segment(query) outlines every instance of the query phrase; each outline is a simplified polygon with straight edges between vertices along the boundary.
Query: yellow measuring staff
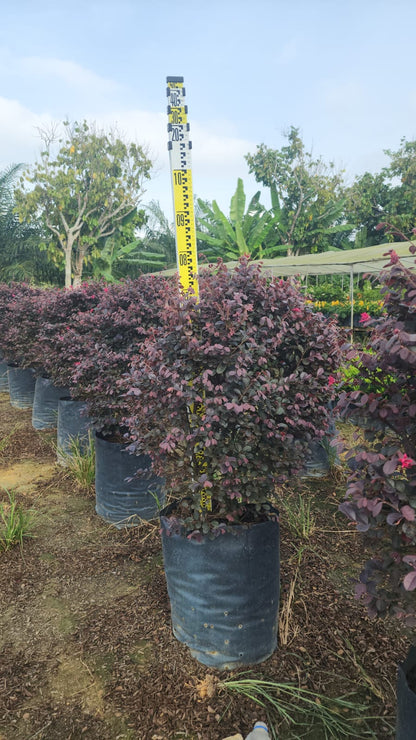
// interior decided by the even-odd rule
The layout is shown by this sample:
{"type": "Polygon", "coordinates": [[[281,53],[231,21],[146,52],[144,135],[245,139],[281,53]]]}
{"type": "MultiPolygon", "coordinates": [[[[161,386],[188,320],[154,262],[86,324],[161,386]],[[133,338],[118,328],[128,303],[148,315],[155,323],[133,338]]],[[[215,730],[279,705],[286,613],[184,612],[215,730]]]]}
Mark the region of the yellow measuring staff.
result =
{"type": "Polygon", "coordinates": [[[177,264],[181,288],[184,293],[193,292],[198,299],[199,295],[197,274],[198,270],[195,221],[192,180],[191,157],[192,144],[189,138],[189,124],[187,118],[188,111],[185,102],[185,90],[183,77],[167,77],[168,117],[168,133],[169,137],[168,146],[170,160],[175,221],[177,264]]]}
{"type": "MultiPolygon", "coordinates": [[[[185,104],[185,90],[183,77],[167,77],[168,117],[168,147],[170,159],[175,223],[177,261],[181,289],[184,294],[192,291],[198,302],[199,296],[197,251],[191,161],[191,154],[192,144],[189,138],[188,108],[185,104]]],[[[197,445],[194,451],[195,466],[199,475],[205,472],[207,465],[204,454],[204,449],[197,445]]],[[[200,499],[201,509],[212,510],[212,500],[209,493],[202,491],[200,499]]],[[[201,417],[204,413],[204,406],[200,403],[195,412],[201,417]]],[[[188,409],[193,414],[193,406],[188,409]]]]}

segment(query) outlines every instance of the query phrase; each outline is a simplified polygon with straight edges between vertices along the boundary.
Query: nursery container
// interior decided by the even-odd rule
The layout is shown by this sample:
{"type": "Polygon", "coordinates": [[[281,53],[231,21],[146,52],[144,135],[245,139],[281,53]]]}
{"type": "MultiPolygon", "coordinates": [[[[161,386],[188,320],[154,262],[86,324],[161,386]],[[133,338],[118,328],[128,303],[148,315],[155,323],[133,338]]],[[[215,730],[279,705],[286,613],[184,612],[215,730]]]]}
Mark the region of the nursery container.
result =
{"type": "Polygon", "coordinates": [[[38,430],[57,427],[58,403],[59,399],[69,393],[68,389],[60,387],[56,387],[49,378],[41,377],[36,378],[32,415],[32,426],[38,430]]]}
{"type": "Polygon", "coordinates": [[[276,649],[279,596],[279,526],[277,517],[248,526],[235,525],[219,536],[201,535],[196,538],[188,538],[180,521],[169,518],[175,515],[175,503],[161,511],[161,525],[164,565],[171,608],[172,629],[175,637],[189,647],[192,655],[201,663],[222,670],[231,670],[265,661],[276,649]]]}
{"type": "Polygon", "coordinates": [[[0,355],[0,392],[9,392],[9,390],[7,364],[0,355]]]}
{"type": "Polygon", "coordinates": [[[17,366],[9,365],[7,367],[10,401],[12,406],[20,409],[31,408],[33,404],[35,389],[36,378],[32,369],[24,369],[17,366]]]}
{"type": "Polygon", "coordinates": [[[416,736],[416,695],[408,683],[411,678],[412,687],[416,686],[416,647],[412,646],[409,651],[404,662],[399,664],[397,682],[397,711],[396,734],[396,740],[415,740],[416,736]]]}
{"type": "Polygon", "coordinates": [[[73,400],[69,395],[58,399],[57,436],[57,459],[60,464],[65,464],[65,457],[69,455],[71,451],[71,441],[78,440],[81,453],[88,445],[89,438],[88,434],[91,427],[91,420],[86,414],[86,404],[82,401],[73,400]]]}
{"type": "Polygon", "coordinates": [[[141,519],[148,520],[156,516],[164,502],[164,481],[151,472],[151,458],[146,455],[134,455],[129,453],[126,444],[110,441],[98,433],[95,436],[96,466],[95,488],[96,492],[96,512],[103,519],[119,528],[137,525],[141,519]],[[135,478],[135,473],[140,469],[149,471],[144,477],[135,478]]]}

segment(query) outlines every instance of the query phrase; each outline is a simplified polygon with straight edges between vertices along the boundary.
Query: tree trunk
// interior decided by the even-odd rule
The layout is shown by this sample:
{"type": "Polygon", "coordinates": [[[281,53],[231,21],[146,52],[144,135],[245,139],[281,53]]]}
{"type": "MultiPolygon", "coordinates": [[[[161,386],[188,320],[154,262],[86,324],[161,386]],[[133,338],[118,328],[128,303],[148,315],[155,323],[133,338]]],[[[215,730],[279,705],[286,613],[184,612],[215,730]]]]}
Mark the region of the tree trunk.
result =
{"type": "Polygon", "coordinates": [[[70,288],[72,284],[72,271],[71,258],[72,248],[67,248],[64,250],[65,258],[65,287],[70,288]]]}
{"type": "Polygon", "coordinates": [[[79,245],[75,253],[74,268],[74,272],[73,287],[79,288],[81,284],[84,260],[86,253],[86,249],[82,249],[79,245]]]}

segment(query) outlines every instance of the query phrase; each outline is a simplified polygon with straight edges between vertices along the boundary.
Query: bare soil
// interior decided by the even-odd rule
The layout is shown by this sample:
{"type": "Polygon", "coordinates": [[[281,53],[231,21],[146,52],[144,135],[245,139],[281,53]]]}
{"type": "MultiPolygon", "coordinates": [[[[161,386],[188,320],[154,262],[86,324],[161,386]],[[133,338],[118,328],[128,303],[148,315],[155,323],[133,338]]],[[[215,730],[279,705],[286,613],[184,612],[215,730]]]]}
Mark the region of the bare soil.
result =
{"type": "MultiPolygon", "coordinates": [[[[35,512],[34,537],[25,540],[23,553],[18,546],[0,555],[0,740],[218,740],[240,732],[244,737],[265,713],[251,701],[244,700],[217,686],[215,681],[239,674],[218,673],[197,663],[172,635],[157,522],[121,532],[103,522],[94,511],[94,495],[81,490],[55,462],[54,432],[36,432],[31,425],[31,411],[12,409],[6,394],[0,394],[0,500],[6,501],[5,489],[15,489],[18,502],[35,512]],[[207,680],[215,689],[206,692],[207,680]]],[[[290,597],[300,547],[304,547],[296,582],[285,644],[280,644],[274,655],[260,666],[253,666],[246,675],[277,681],[290,681],[331,697],[354,692],[357,700],[366,703],[374,719],[368,723],[376,738],[394,738],[396,669],[398,661],[404,659],[410,639],[390,621],[374,623],[367,619],[363,606],[353,598],[353,581],[364,558],[362,543],[336,509],[346,487],[342,476],[304,481],[284,494],[312,496],[318,526],[310,539],[303,542],[292,535],[281,517],[281,609],[290,597]]],[[[277,727],[281,740],[301,736],[300,731],[282,724],[277,727]]],[[[317,729],[307,737],[324,738],[323,730],[317,729]]]]}

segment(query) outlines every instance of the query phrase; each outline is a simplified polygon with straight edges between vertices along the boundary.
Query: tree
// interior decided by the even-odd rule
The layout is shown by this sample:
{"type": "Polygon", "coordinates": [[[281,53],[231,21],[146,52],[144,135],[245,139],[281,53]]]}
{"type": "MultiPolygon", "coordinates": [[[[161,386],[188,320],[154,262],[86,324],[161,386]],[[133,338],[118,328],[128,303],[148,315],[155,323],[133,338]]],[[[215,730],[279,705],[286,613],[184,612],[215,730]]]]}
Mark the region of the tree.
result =
{"type": "Polygon", "coordinates": [[[259,203],[260,190],[254,195],[245,211],[246,198],[242,179],[239,177],[236,190],[231,200],[229,218],[222,212],[215,200],[211,206],[201,199],[197,200],[201,214],[198,219],[198,227],[197,236],[201,244],[199,248],[210,259],[220,257],[226,260],[234,260],[248,254],[255,259],[274,255],[274,249],[266,247],[267,239],[275,228],[278,219],[259,203]],[[208,245],[208,248],[204,248],[204,244],[208,245]]]}
{"type": "Polygon", "coordinates": [[[389,180],[390,188],[390,197],[386,212],[387,217],[382,219],[393,222],[399,231],[404,232],[410,231],[415,225],[416,221],[416,141],[407,141],[403,136],[399,150],[395,151],[389,150],[384,151],[391,159],[389,166],[382,171],[385,177],[389,180]]]}
{"type": "Polygon", "coordinates": [[[58,140],[55,130],[40,132],[44,147],[38,162],[24,173],[20,186],[16,191],[16,203],[21,220],[40,219],[51,235],[47,247],[49,254],[63,256],[65,264],[65,285],[69,287],[73,281],[74,287],[80,284],[86,260],[97,255],[104,239],[113,235],[126,217],[135,212],[140,201],[144,180],[150,177],[151,163],[142,147],[134,143],[125,143],[114,132],[106,133],[97,129],[95,125],[90,126],[85,122],[64,123],[64,136],[58,140]],[[53,152],[55,145],[59,145],[58,152],[53,152]],[[29,190],[25,191],[25,183],[29,185],[29,190]]]}
{"type": "Polygon", "coordinates": [[[140,241],[140,250],[138,254],[140,264],[146,269],[154,270],[170,268],[176,266],[176,242],[174,226],[164,213],[158,201],[153,200],[145,206],[146,216],[146,221],[140,241]]]}
{"type": "Polygon", "coordinates": [[[346,190],[346,216],[349,222],[355,225],[355,247],[361,247],[370,246],[382,243],[385,239],[384,234],[377,229],[378,224],[386,218],[386,208],[388,211],[391,198],[391,190],[389,185],[385,180],[384,173],[373,174],[366,172],[361,177],[357,177],[353,185],[346,190]]]}
{"type": "Polygon", "coordinates": [[[314,159],[311,153],[306,151],[305,146],[299,134],[299,129],[292,126],[287,134],[288,144],[279,150],[273,150],[263,144],[258,145],[255,155],[247,154],[245,158],[248,164],[250,173],[254,175],[257,181],[270,188],[273,211],[279,222],[278,233],[279,244],[284,245],[287,255],[325,251],[333,245],[334,235],[345,234],[353,228],[344,222],[343,215],[344,202],[342,173],[336,173],[333,163],[326,165],[321,158],[314,159]]]}
{"type": "Polygon", "coordinates": [[[5,281],[20,280],[40,282],[54,282],[59,281],[59,272],[55,265],[49,262],[45,253],[41,251],[40,246],[42,235],[38,224],[33,224],[20,223],[15,211],[14,184],[23,166],[22,164],[13,164],[0,173],[0,279],[5,281]]]}
{"type": "Polygon", "coordinates": [[[346,212],[348,220],[355,225],[356,233],[356,246],[369,246],[382,243],[387,239],[384,231],[377,228],[380,222],[387,222],[395,225],[396,231],[391,230],[389,237],[393,242],[404,238],[403,234],[412,230],[416,222],[416,141],[408,141],[402,137],[400,147],[397,151],[383,150],[390,159],[390,163],[378,173],[372,174],[367,172],[356,178],[354,183],[346,192],[346,212]]]}

